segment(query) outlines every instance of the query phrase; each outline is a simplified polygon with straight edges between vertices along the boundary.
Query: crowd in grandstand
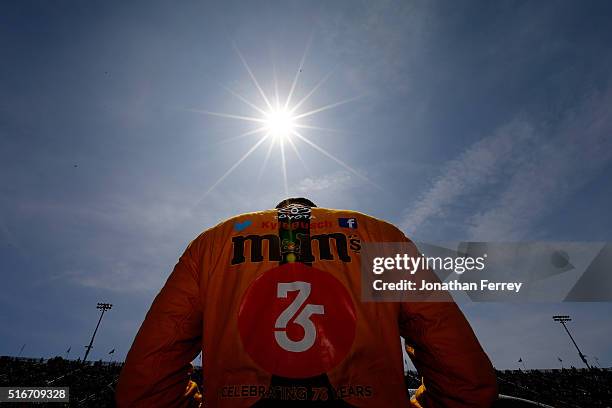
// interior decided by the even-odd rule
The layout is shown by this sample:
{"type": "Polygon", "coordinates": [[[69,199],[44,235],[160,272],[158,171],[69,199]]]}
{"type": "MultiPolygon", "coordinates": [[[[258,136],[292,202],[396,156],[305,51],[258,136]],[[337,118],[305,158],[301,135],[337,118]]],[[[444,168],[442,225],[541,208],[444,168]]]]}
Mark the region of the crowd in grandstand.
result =
{"type": "Polygon", "coordinates": [[[8,357],[4,356],[0,358],[0,386],[56,387],[69,387],[70,404],[53,403],[54,407],[68,406],[99,407],[113,407],[114,388],[123,363],[97,361],[84,364],[79,360],[66,360],[61,357],[57,357],[46,360],[42,359],[32,359],[8,357]]]}
{"type": "MultiPolygon", "coordinates": [[[[105,407],[113,407],[114,389],[123,363],[97,361],[84,364],[79,360],[67,360],[57,356],[48,360],[8,357],[3,355],[0,359],[0,387],[13,386],[70,387],[70,403],[62,406],[105,407]]],[[[513,370],[497,371],[500,394],[509,395],[543,403],[556,407],[612,407],[612,369],[603,369],[595,368],[590,370],[573,368],[554,370],[513,370]]],[[[405,379],[407,388],[412,389],[419,387],[420,379],[416,372],[408,372],[405,379]]],[[[197,384],[201,384],[201,369],[197,367],[191,377],[197,384]]],[[[63,404],[54,404],[56,408],[63,404]]]]}
{"type": "Polygon", "coordinates": [[[536,401],[558,407],[612,407],[612,370],[599,368],[585,369],[569,368],[571,369],[539,370],[513,370],[497,371],[499,390],[500,394],[510,395],[536,401]]]}

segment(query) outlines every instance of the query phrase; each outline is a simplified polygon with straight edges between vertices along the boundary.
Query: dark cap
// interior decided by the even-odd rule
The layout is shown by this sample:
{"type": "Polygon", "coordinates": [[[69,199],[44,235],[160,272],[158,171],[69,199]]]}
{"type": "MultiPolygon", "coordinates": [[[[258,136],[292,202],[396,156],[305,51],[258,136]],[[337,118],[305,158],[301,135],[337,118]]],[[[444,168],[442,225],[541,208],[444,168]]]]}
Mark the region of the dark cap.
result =
{"type": "Polygon", "coordinates": [[[292,204],[298,204],[303,205],[309,207],[317,207],[313,202],[308,199],[301,197],[291,197],[293,198],[289,198],[285,199],[276,205],[277,209],[285,207],[292,204]]]}

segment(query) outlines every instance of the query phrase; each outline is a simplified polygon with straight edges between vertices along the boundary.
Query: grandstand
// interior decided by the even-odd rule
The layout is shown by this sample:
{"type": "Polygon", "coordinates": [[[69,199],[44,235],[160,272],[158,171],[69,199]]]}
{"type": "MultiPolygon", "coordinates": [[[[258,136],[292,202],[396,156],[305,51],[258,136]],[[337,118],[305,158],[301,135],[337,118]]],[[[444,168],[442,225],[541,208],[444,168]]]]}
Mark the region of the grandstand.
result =
{"type": "Polygon", "coordinates": [[[115,386],[123,363],[113,362],[98,362],[82,364],[81,360],[66,360],[61,357],[57,357],[46,360],[42,359],[21,358],[2,356],[0,360],[0,386],[65,387],[70,387],[70,404],[52,403],[54,407],[68,406],[99,407],[114,407],[113,399],[115,386]]]}
{"type": "MultiPolygon", "coordinates": [[[[114,388],[117,382],[123,363],[119,362],[88,362],[84,364],[79,360],[66,360],[61,357],[46,359],[38,359],[1,356],[0,361],[0,386],[65,386],[70,387],[70,404],[53,403],[54,407],[68,406],[77,407],[113,407],[114,388]]],[[[535,401],[550,406],[563,408],[588,407],[612,407],[612,369],[577,369],[573,368],[553,370],[497,370],[500,394],[513,397],[500,400],[499,407],[538,406],[524,402],[520,399],[535,401]]],[[[420,378],[416,372],[409,371],[405,377],[407,389],[416,389],[420,384],[420,378]]],[[[201,385],[201,369],[197,366],[192,379],[201,385]]]]}

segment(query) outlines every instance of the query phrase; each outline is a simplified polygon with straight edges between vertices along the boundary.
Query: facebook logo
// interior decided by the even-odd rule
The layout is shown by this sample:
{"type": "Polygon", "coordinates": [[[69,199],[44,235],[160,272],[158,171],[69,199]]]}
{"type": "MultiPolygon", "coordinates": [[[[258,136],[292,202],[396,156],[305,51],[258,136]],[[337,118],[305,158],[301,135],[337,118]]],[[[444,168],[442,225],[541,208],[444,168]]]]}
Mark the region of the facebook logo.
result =
{"type": "Polygon", "coordinates": [[[339,226],[344,228],[357,229],[358,225],[357,224],[357,219],[355,218],[338,218],[339,226]]]}

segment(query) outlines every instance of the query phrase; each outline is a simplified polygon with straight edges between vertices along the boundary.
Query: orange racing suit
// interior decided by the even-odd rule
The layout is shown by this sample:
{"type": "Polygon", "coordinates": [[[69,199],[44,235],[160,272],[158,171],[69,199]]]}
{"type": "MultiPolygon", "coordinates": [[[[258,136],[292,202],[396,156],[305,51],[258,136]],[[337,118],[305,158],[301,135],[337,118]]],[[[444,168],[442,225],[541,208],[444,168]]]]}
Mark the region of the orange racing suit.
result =
{"type": "Polygon", "coordinates": [[[294,206],[291,210],[270,210],[240,215],[225,221],[202,233],[190,243],[152,305],[130,349],[116,389],[116,402],[119,407],[189,407],[185,394],[187,365],[202,351],[203,355],[203,407],[297,406],[394,407],[489,407],[497,396],[495,372],[461,311],[454,302],[361,302],[360,251],[363,242],[410,242],[399,229],[388,223],[358,212],[294,206]],[[411,402],[404,383],[400,335],[404,337],[411,350],[410,356],[424,383],[411,402]]]}

